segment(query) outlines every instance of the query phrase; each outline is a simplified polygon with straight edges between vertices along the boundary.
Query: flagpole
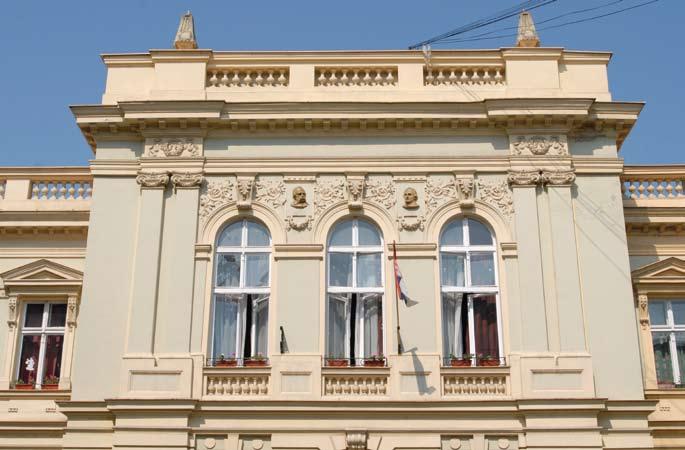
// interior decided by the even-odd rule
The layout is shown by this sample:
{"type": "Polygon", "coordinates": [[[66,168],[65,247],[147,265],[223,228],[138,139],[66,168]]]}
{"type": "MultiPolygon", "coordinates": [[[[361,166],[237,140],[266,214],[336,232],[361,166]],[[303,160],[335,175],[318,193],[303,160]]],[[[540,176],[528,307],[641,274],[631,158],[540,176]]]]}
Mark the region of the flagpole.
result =
{"type": "Polygon", "coordinates": [[[400,332],[400,326],[399,303],[399,296],[398,292],[399,288],[397,275],[398,276],[396,268],[398,263],[397,262],[396,245],[394,240],[393,242],[393,264],[394,280],[396,307],[396,314],[397,328],[396,326],[397,334],[397,347],[398,355],[402,355],[400,332]]]}

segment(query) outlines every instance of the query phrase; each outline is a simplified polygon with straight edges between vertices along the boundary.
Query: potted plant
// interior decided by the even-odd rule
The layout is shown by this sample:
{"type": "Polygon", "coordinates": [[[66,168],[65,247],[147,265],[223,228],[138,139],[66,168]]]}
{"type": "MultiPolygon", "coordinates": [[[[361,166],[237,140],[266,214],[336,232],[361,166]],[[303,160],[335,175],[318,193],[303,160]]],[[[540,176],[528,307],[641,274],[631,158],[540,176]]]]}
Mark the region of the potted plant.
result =
{"type": "Polygon", "coordinates": [[[34,384],[29,382],[27,382],[22,379],[18,379],[15,383],[15,389],[18,390],[33,390],[34,388],[34,384]]]}
{"type": "Polygon", "coordinates": [[[247,367],[253,367],[266,366],[267,364],[267,360],[265,356],[261,353],[257,353],[257,355],[251,358],[245,359],[244,364],[247,367]]]}
{"type": "Polygon", "coordinates": [[[364,359],[364,366],[373,367],[383,367],[385,364],[385,359],[383,355],[373,355],[364,359]]]}
{"type": "Polygon", "coordinates": [[[58,390],[59,388],[59,378],[54,376],[49,376],[47,377],[46,377],[41,385],[41,389],[44,390],[58,390]]]}
{"type": "Polygon", "coordinates": [[[492,355],[486,354],[487,355],[480,356],[478,359],[478,365],[483,366],[491,367],[495,366],[499,366],[500,364],[499,358],[496,357],[492,355]]]}
{"type": "Polygon", "coordinates": [[[453,354],[449,354],[450,366],[453,367],[470,367],[472,363],[473,354],[465,353],[460,356],[457,356],[453,354]]]}
{"type": "Polygon", "coordinates": [[[235,354],[231,354],[227,359],[224,355],[225,354],[220,354],[219,358],[216,360],[215,365],[217,367],[235,367],[237,364],[237,360],[234,355],[235,354]]]}
{"type": "Polygon", "coordinates": [[[348,367],[349,365],[349,361],[346,357],[342,356],[332,356],[334,357],[329,357],[325,359],[326,366],[333,367],[348,367]]]}

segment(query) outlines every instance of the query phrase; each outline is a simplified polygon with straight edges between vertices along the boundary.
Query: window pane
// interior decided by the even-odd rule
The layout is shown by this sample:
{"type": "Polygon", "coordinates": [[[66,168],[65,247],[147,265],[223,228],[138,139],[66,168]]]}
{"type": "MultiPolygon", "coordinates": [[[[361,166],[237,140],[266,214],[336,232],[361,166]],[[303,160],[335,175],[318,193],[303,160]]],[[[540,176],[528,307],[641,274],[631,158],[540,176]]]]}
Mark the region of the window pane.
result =
{"type": "Polygon", "coordinates": [[[213,357],[218,358],[222,355],[225,357],[237,357],[236,353],[238,322],[239,300],[242,296],[215,296],[214,323],[213,350],[213,357]]]}
{"type": "Polygon", "coordinates": [[[680,325],[685,325],[685,301],[672,301],[671,303],[674,321],[675,324],[680,325]]]}
{"type": "Polygon", "coordinates": [[[46,337],[45,359],[44,364],[44,376],[43,380],[51,378],[59,378],[61,371],[61,364],[62,352],[64,337],[61,335],[50,335],[46,337]]]}
{"type": "Polygon", "coordinates": [[[216,285],[219,287],[239,287],[240,281],[240,253],[226,253],[224,254],[217,254],[218,261],[217,266],[217,270],[216,285]]]}
{"type": "Polygon", "coordinates": [[[370,253],[368,254],[358,254],[357,259],[357,287],[381,287],[381,253],[370,253]]]}
{"type": "Polygon", "coordinates": [[[248,241],[247,246],[269,246],[269,235],[268,231],[265,227],[260,224],[253,222],[248,221],[247,223],[248,241]]]}
{"type": "Polygon", "coordinates": [[[66,315],[66,311],[67,305],[62,303],[63,304],[51,304],[49,317],[48,324],[49,327],[64,327],[65,323],[66,315]]]}
{"type": "Polygon", "coordinates": [[[495,295],[473,295],[474,324],[475,344],[476,354],[482,357],[488,357],[499,358],[499,353],[496,299],[495,295]]]}
{"type": "Polygon", "coordinates": [[[649,305],[649,311],[650,321],[652,325],[666,325],[666,307],[667,303],[663,301],[650,301],[648,305],[649,305]]]}
{"type": "Polygon", "coordinates": [[[243,222],[239,221],[232,224],[226,227],[221,234],[217,246],[241,246],[242,234],[242,228],[243,222]]]}
{"type": "Polygon", "coordinates": [[[25,335],[22,339],[22,343],[21,356],[19,362],[19,369],[18,380],[30,383],[34,383],[36,382],[40,344],[40,335],[25,335]]]}
{"type": "Polygon", "coordinates": [[[685,384],[685,332],[675,332],[676,346],[676,355],[678,362],[679,366],[680,378],[680,383],[678,387],[683,387],[685,384]]]}
{"type": "Polygon", "coordinates": [[[334,294],[329,295],[326,340],[327,347],[326,352],[327,357],[342,358],[347,357],[345,343],[347,336],[347,305],[349,301],[349,294],[338,295],[334,294]]]}
{"type": "Polygon", "coordinates": [[[246,268],[245,287],[264,287],[269,285],[269,253],[254,253],[252,254],[246,254],[246,268]]]}
{"type": "Polygon", "coordinates": [[[43,313],[45,304],[27,304],[26,315],[24,325],[26,327],[42,327],[43,313]]]}
{"type": "Polygon", "coordinates": [[[358,239],[359,245],[377,246],[381,245],[381,241],[380,234],[375,226],[363,220],[358,220],[358,239]]]}
{"type": "Polygon", "coordinates": [[[349,220],[340,223],[335,227],[331,235],[329,246],[352,246],[352,234],[353,222],[349,220]]]}
{"type": "Polygon", "coordinates": [[[461,287],[465,285],[464,270],[464,266],[465,258],[464,254],[445,253],[441,253],[441,273],[442,285],[447,286],[452,286],[461,287]]]}
{"type": "Polygon", "coordinates": [[[254,303],[255,327],[255,339],[254,348],[256,349],[256,353],[265,356],[267,355],[268,329],[268,295],[264,296],[261,296],[256,299],[254,303]]]}
{"type": "Polygon", "coordinates": [[[363,357],[379,356],[383,355],[382,303],[380,294],[361,295],[361,301],[364,305],[364,312],[363,316],[364,320],[363,333],[364,344],[363,353],[363,357]]]}
{"type": "Polygon", "coordinates": [[[670,333],[666,332],[653,332],[652,335],[653,347],[658,384],[662,387],[673,387],[673,372],[669,340],[670,333]]]}
{"type": "Polygon", "coordinates": [[[471,285],[476,286],[491,286],[495,285],[494,265],[493,254],[491,253],[473,253],[471,256],[471,285]]]}
{"type": "Polygon", "coordinates": [[[441,241],[441,245],[463,245],[463,227],[462,220],[456,220],[449,223],[445,228],[442,235],[441,241]]]}
{"type": "Polygon", "coordinates": [[[466,308],[462,308],[462,303],[463,293],[442,293],[442,300],[443,346],[443,354],[446,359],[452,356],[460,357],[466,352],[464,346],[465,342],[463,332],[466,331],[467,325],[462,328],[462,311],[466,313],[466,308]]]}
{"type": "Polygon", "coordinates": [[[330,286],[337,286],[352,287],[352,263],[353,255],[350,253],[329,253],[329,282],[330,286]]]}
{"type": "Polygon", "coordinates": [[[492,237],[490,231],[481,223],[477,221],[472,219],[468,219],[469,235],[469,239],[470,245],[492,245],[492,237]]]}

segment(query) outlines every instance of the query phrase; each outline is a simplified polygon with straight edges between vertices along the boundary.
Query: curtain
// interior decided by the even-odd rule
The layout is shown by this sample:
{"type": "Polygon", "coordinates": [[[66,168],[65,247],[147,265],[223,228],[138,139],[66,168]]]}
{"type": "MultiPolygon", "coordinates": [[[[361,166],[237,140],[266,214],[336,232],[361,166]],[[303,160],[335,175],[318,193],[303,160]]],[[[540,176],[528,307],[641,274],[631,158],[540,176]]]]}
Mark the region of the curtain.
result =
{"type": "Polygon", "coordinates": [[[240,355],[236,355],[237,349],[238,317],[240,302],[242,295],[215,295],[214,319],[213,358],[219,358],[222,354],[226,357],[240,357],[240,355]]]}
{"type": "Polygon", "coordinates": [[[473,300],[475,346],[476,354],[486,356],[488,355],[495,358],[499,358],[499,343],[498,334],[497,315],[496,296],[493,294],[474,294],[470,296],[473,300]]]}
{"type": "Polygon", "coordinates": [[[467,309],[462,307],[463,293],[442,293],[442,311],[443,333],[443,349],[444,357],[448,357],[452,355],[459,357],[464,354],[464,331],[468,331],[462,327],[462,308],[464,311],[467,309]]]}
{"type": "Polygon", "coordinates": [[[253,296],[253,321],[255,330],[254,337],[255,341],[253,347],[255,351],[252,356],[255,356],[260,353],[265,356],[267,355],[268,345],[268,312],[269,294],[264,295],[253,296]]]}
{"type": "Polygon", "coordinates": [[[370,357],[375,355],[379,356],[383,354],[382,303],[382,298],[380,294],[361,294],[358,304],[363,310],[363,315],[358,315],[358,317],[363,317],[363,348],[360,356],[365,357],[370,357]]]}
{"type": "Polygon", "coordinates": [[[348,357],[348,349],[346,345],[348,320],[348,313],[349,303],[351,299],[351,294],[329,294],[328,298],[327,349],[327,356],[339,358],[342,357],[348,357]]]}
{"type": "Polygon", "coordinates": [[[61,360],[64,337],[61,335],[48,335],[46,338],[46,342],[43,379],[50,377],[55,377],[59,378],[61,369],[61,360]]]}
{"type": "Polygon", "coordinates": [[[22,349],[19,364],[19,372],[18,379],[19,379],[27,383],[35,383],[37,380],[38,363],[41,337],[40,335],[24,335],[22,339],[22,349]]]}
{"type": "Polygon", "coordinates": [[[657,380],[659,384],[673,384],[674,380],[670,348],[670,332],[652,332],[653,349],[657,376],[657,380]]]}

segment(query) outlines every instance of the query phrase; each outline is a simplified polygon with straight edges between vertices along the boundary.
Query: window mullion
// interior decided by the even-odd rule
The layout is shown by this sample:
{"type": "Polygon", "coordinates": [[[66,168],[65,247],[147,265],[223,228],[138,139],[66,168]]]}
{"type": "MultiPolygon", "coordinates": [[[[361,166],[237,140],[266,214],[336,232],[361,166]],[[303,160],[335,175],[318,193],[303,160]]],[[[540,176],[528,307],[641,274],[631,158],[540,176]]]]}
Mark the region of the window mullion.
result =
{"type": "Polygon", "coordinates": [[[39,353],[38,360],[35,366],[36,371],[35,376],[35,381],[36,387],[41,387],[43,379],[44,365],[46,346],[47,336],[43,333],[41,333],[40,340],[39,353]]]}
{"type": "Polygon", "coordinates": [[[355,252],[353,253],[352,266],[352,288],[357,288],[357,253],[355,252]]]}
{"type": "Polygon", "coordinates": [[[669,346],[671,355],[671,359],[673,374],[673,380],[676,385],[681,383],[679,367],[679,364],[677,356],[677,347],[676,343],[675,332],[671,331],[669,334],[669,346]]]}
{"type": "Polygon", "coordinates": [[[473,300],[471,296],[466,295],[467,299],[468,314],[469,334],[469,353],[476,354],[475,330],[474,327],[475,321],[474,317],[473,300]]]}

